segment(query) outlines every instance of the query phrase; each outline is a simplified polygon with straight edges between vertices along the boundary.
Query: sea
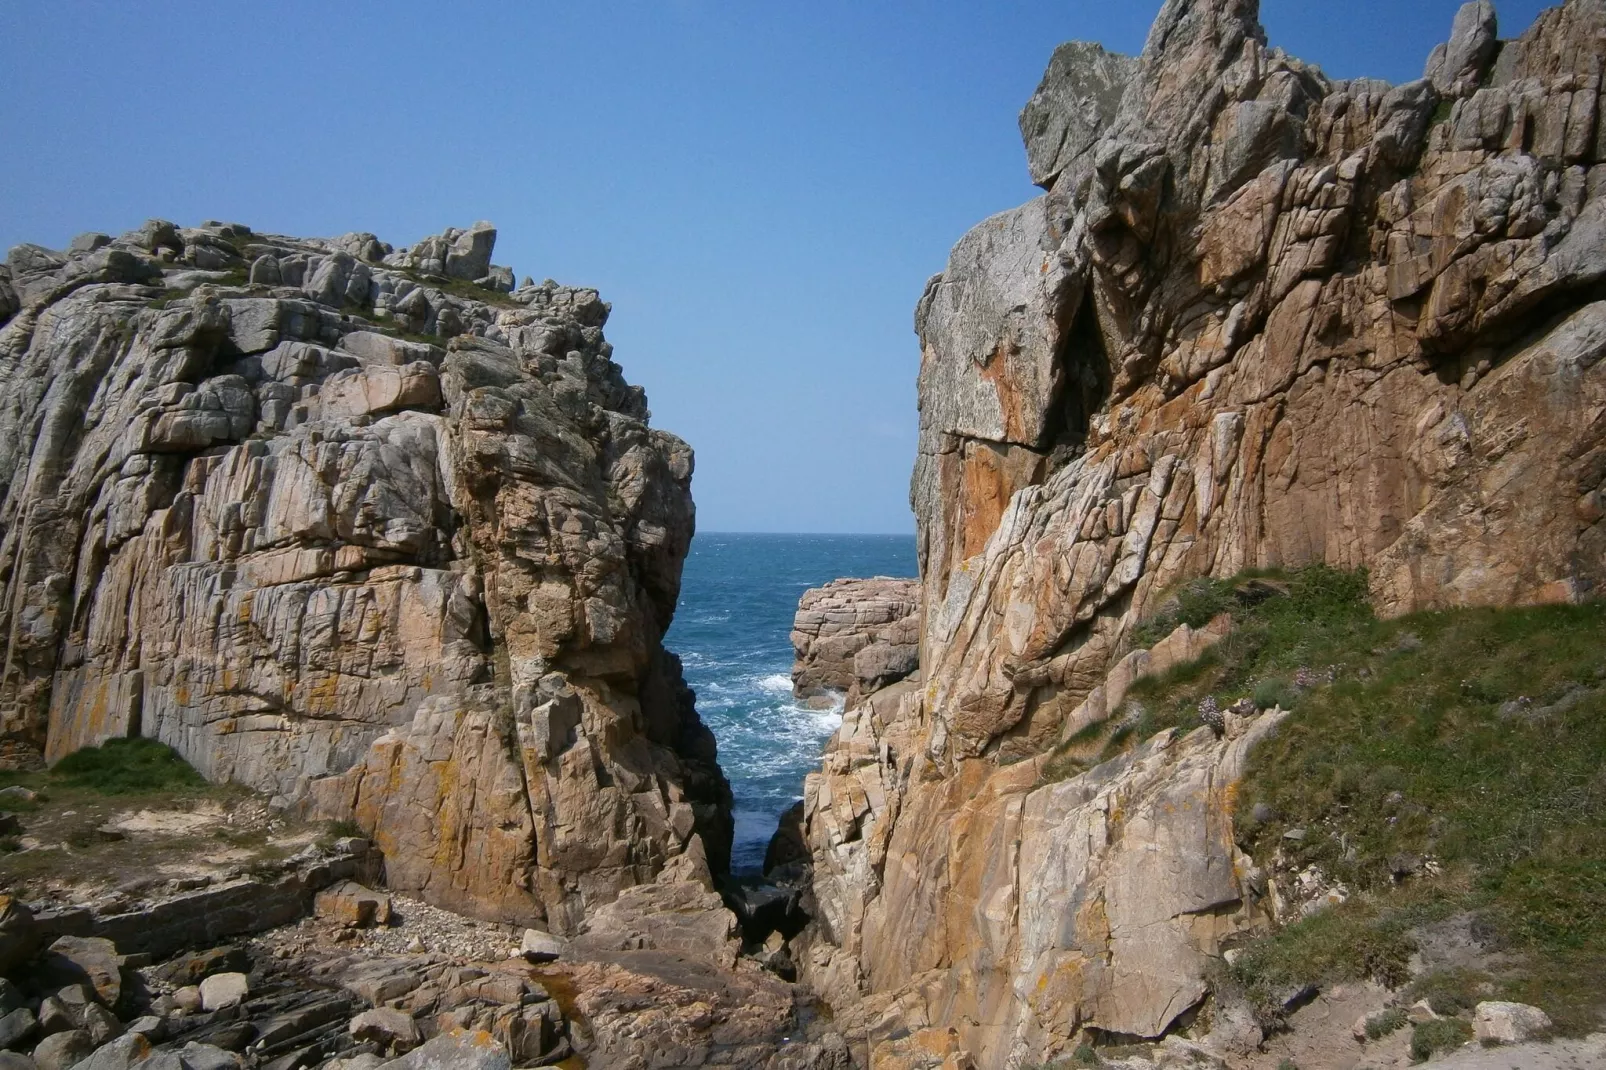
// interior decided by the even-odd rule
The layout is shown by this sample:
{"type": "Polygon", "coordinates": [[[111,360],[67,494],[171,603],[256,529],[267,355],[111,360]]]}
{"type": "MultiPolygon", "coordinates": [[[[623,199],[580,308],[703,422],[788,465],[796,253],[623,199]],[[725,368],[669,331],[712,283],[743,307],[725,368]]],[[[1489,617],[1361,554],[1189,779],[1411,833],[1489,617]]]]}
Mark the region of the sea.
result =
{"type": "Polygon", "coordinates": [[[695,536],[684,568],[680,602],[664,645],[681,657],[687,682],[696,692],[699,715],[717,737],[720,763],[730,781],[734,797],[733,873],[757,874],[780,815],[802,796],[804,776],[817,768],[824,744],[841,723],[841,709],[810,709],[793,701],[790,672],[794,655],[789,636],[799,597],[805,590],[841,577],[916,576],[917,567],[914,536],[700,533],[695,536]]]}

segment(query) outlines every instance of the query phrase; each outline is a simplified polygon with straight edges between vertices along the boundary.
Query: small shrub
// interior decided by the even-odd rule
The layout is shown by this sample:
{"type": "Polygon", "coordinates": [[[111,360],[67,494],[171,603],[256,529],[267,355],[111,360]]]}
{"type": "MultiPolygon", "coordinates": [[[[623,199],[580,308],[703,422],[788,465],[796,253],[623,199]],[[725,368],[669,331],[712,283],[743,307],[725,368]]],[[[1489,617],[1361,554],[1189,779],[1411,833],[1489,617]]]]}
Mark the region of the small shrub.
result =
{"type": "Polygon", "coordinates": [[[368,834],[354,821],[349,819],[343,819],[326,822],[322,838],[331,842],[345,838],[353,838],[366,839],[368,834]]]}
{"type": "Polygon", "coordinates": [[[1269,1012],[1279,1005],[1287,993],[1317,985],[1369,978],[1393,987],[1408,977],[1407,964],[1416,947],[1408,933],[1409,918],[1376,915],[1361,905],[1345,904],[1295,922],[1268,938],[1252,944],[1230,969],[1233,978],[1257,1006],[1269,1012]]]}
{"type": "Polygon", "coordinates": [[[18,852],[21,848],[20,838],[14,836],[5,836],[0,838],[0,854],[8,854],[18,852]]]}
{"type": "Polygon", "coordinates": [[[1277,1070],[1300,1070],[1296,1062],[1290,1058],[1283,1058],[1278,1065],[1277,1070]]]}
{"type": "Polygon", "coordinates": [[[84,748],[61,759],[52,769],[52,776],[73,785],[107,795],[190,790],[205,787],[205,780],[170,747],[150,739],[139,738],[111,739],[97,747],[84,748]]]}
{"type": "Polygon", "coordinates": [[[1411,1055],[1414,1061],[1420,1062],[1428,1059],[1438,1052],[1450,1051],[1460,1047],[1472,1039],[1473,1031],[1470,1024],[1458,1018],[1439,1018],[1415,1024],[1411,1042],[1411,1055]]]}
{"type": "Polygon", "coordinates": [[[1089,1045],[1084,1043],[1077,1047],[1072,1056],[1072,1065],[1079,1067],[1097,1067],[1101,1065],[1101,1060],[1095,1050],[1089,1045]]]}
{"type": "Polygon", "coordinates": [[[1392,1007],[1379,1014],[1372,1015],[1366,1020],[1365,1033],[1369,1040],[1376,1041],[1404,1027],[1408,1022],[1408,1017],[1404,1009],[1397,1007],[1392,1007]]]}
{"type": "Polygon", "coordinates": [[[1261,709],[1279,707],[1285,710],[1293,710],[1299,700],[1299,693],[1288,680],[1280,677],[1271,677],[1258,682],[1253,690],[1252,697],[1256,706],[1261,709]]]}

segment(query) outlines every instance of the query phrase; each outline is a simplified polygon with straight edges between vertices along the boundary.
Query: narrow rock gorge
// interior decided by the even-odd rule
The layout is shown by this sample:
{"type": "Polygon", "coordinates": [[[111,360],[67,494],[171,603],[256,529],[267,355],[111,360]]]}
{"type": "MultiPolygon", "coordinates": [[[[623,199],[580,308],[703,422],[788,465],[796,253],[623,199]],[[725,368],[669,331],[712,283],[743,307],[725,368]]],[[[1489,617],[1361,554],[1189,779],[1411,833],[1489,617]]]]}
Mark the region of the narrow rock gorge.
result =
{"type": "Polygon", "coordinates": [[[166,742],[210,779],[245,784],[294,814],[354,822],[382,848],[389,886],[470,915],[570,932],[627,888],[659,880],[707,885],[729,863],[730,792],[674,656],[663,648],[694,523],[691,448],[649,424],[645,393],[625,381],[602,331],[610,309],[593,290],[514,281],[511,269],[491,265],[496,230],[482,223],[396,250],[366,233],[319,241],[262,235],[234,223],[185,228],[157,220],[120,237],[84,234],[67,251],[14,247],[0,273],[0,605],[5,641],[0,747],[9,767],[27,768],[109,738],[136,735],[166,742]]]}
{"type": "Polygon", "coordinates": [[[812,858],[813,924],[794,942],[803,974],[876,1067],[1015,1067],[1070,1053],[1083,1037],[1161,1038],[1199,1007],[1228,940],[1272,925],[1281,909],[1234,840],[1232,800],[1246,750],[1283,716],[1276,709],[1223,713],[1213,726],[1158,735],[1119,760],[1065,780],[1051,774],[1047,755],[1110,715],[1137,674],[1193,656],[1220,636],[1183,627],[1152,649],[1133,634],[1181,581],[1263,567],[1367,568],[1374,607],[1384,616],[1442,607],[1586,601],[1606,578],[1606,376],[1606,124],[1601,123],[1606,4],[1573,0],[1544,12],[1519,39],[1501,41],[1490,3],[1467,3],[1418,82],[1337,81],[1268,44],[1253,0],[1168,0],[1136,59],[1077,42],[1061,47],[1020,119],[1032,179],[1047,192],[965,234],[918,301],[920,445],[912,482],[923,604],[918,677],[872,694],[852,708],[807,789],[801,832],[812,858]]]}

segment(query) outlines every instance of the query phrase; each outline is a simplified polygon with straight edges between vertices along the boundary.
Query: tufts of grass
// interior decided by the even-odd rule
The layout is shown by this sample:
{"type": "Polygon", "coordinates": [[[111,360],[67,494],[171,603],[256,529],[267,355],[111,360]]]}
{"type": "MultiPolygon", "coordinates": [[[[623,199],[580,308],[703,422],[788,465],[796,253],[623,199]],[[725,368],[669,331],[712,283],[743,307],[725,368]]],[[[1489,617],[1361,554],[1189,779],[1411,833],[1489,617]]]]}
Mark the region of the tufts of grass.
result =
{"type": "Polygon", "coordinates": [[[1462,1046],[1472,1039],[1473,1031],[1470,1023],[1456,1018],[1437,1018],[1414,1025],[1410,1048],[1413,1061],[1422,1062],[1441,1052],[1450,1051],[1462,1046]]]}
{"type": "Polygon", "coordinates": [[[1454,1016],[1469,1012],[1483,999],[1488,998],[1484,993],[1491,990],[1490,975],[1479,971],[1462,968],[1433,970],[1414,980],[1405,989],[1402,998],[1408,1004],[1425,999],[1434,1012],[1442,1016],[1454,1016]]]}
{"type": "Polygon", "coordinates": [[[1417,946],[1408,933],[1416,919],[1412,912],[1395,912],[1385,915],[1367,903],[1347,903],[1305,918],[1282,929],[1275,937],[1250,944],[1227,970],[1230,980],[1241,989],[1264,1021],[1275,1021],[1286,1003],[1299,993],[1313,987],[1353,979],[1369,978],[1389,986],[1398,986],[1408,978],[1408,963],[1417,946]]]}
{"type": "Polygon", "coordinates": [[[1369,1040],[1376,1041],[1395,1032],[1408,1024],[1408,1017],[1404,1009],[1399,1007],[1391,1007],[1380,1013],[1371,1016],[1366,1020],[1365,1033],[1369,1040]]]}
{"type": "MultiPolygon", "coordinates": [[[[1298,711],[1255,750],[1235,800],[1239,846],[1263,862],[1279,856],[1290,871],[1313,864],[1351,889],[1351,901],[1252,945],[1233,972],[1238,983],[1266,998],[1300,986],[1371,976],[1398,985],[1414,925],[1468,911],[1505,964],[1494,978],[1473,978],[1508,998],[1544,1006],[1563,1033],[1589,1032],[1602,1020],[1606,977],[1606,604],[1439,611],[1382,621],[1369,610],[1364,574],[1314,568],[1260,580],[1287,593],[1259,600],[1241,598],[1244,580],[1200,581],[1189,605],[1200,615],[1229,595],[1235,630],[1203,659],[1133,685],[1127,706],[1136,742],[1167,726],[1196,727],[1198,703],[1209,694],[1223,707],[1244,696],[1298,711]],[[1307,830],[1300,841],[1283,839],[1295,827],[1307,830]]],[[[1468,978],[1438,977],[1436,999],[1448,1010],[1471,998],[1468,978]]]]}
{"type": "Polygon", "coordinates": [[[204,779],[170,747],[150,739],[140,738],[110,739],[99,746],[85,748],[65,756],[51,770],[51,779],[104,795],[116,795],[197,790],[207,787],[204,779]]]}

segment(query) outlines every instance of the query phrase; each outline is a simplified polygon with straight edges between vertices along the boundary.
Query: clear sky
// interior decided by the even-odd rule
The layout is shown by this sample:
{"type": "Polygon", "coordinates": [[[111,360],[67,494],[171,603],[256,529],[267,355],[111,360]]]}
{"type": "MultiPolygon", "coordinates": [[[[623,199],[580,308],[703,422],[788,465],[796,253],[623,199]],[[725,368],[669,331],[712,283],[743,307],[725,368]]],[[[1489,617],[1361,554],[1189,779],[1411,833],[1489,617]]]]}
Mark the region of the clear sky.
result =
{"type": "MultiPolygon", "coordinates": [[[[925,0],[648,0],[553,3],[94,3],[54,0],[0,4],[0,248],[26,240],[58,248],[86,229],[119,233],[154,215],[191,225],[209,217],[242,222],[262,231],[309,236],[368,230],[397,245],[483,217],[501,228],[495,259],[520,274],[598,287],[615,308],[607,331],[628,379],[647,388],[656,425],[685,437],[699,454],[694,489],[702,531],[912,531],[906,496],[916,432],[914,306],[925,281],[971,224],[1032,197],[1015,121],[1057,43],[1078,37],[1137,52],[1160,0],[968,2],[925,0]]],[[[1416,78],[1431,47],[1447,36],[1457,0],[1262,0],[1270,41],[1340,77],[1416,78]]],[[[1515,36],[1544,5],[1535,0],[1503,0],[1502,36],[1515,36]]]]}

